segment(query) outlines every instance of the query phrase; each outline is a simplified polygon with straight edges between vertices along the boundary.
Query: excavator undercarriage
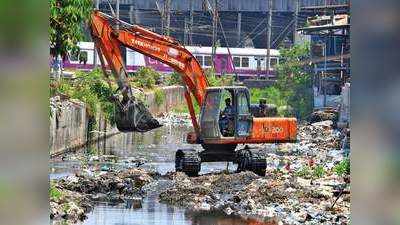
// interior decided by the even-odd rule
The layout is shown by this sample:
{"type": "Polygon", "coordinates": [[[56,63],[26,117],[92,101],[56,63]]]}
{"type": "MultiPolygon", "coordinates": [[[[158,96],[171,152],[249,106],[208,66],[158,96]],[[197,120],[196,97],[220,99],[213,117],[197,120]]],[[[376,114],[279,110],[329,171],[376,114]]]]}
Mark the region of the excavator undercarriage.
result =
{"type": "Polygon", "coordinates": [[[199,153],[194,149],[181,149],[177,150],[175,160],[175,167],[176,171],[183,172],[190,176],[198,176],[201,169],[201,162],[231,162],[238,165],[237,166],[236,172],[251,171],[260,176],[265,176],[266,168],[267,165],[265,156],[256,148],[251,148],[246,145],[243,149],[227,151],[224,145],[220,145],[221,148],[218,148],[216,144],[214,150],[204,150],[199,153]]]}

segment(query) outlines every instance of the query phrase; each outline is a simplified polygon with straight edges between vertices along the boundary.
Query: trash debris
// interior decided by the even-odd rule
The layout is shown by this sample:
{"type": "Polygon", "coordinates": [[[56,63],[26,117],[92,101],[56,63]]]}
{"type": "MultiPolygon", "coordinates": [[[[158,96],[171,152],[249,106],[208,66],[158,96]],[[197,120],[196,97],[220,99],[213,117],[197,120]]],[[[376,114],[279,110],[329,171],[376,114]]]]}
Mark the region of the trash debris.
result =
{"type": "Polygon", "coordinates": [[[348,224],[350,220],[350,203],[349,190],[342,191],[342,195],[348,195],[336,201],[339,188],[345,186],[347,182],[345,177],[336,175],[334,167],[342,161],[345,153],[341,147],[341,133],[333,129],[333,121],[321,121],[308,125],[299,126],[298,143],[271,145],[262,145],[261,151],[264,151],[267,162],[267,173],[265,177],[261,177],[249,171],[234,174],[216,173],[207,174],[199,177],[188,177],[182,173],[169,173],[166,177],[172,180],[173,186],[162,191],[159,196],[162,202],[200,211],[220,210],[229,215],[237,215],[245,217],[253,216],[265,219],[277,218],[284,224],[300,224],[304,223],[317,224],[325,223],[334,224],[348,224]],[[301,176],[301,171],[308,171],[307,176],[301,176]]]}
{"type": "Polygon", "coordinates": [[[86,218],[85,214],[90,212],[96,202],[106,202],[114,204],[118,204],[125,203],[128,208],[140,208],[145,191],[143,187],[153,181],[153,177],[158,174],[152,174],[142,169],[135,168],[122,171],[114,172],[108,172],[100,171],[88,173],[84,172],[55,181],[54,187],[56,192],[56,197],[50,198],[50,217],[54,222],[61,221],[72,223],[84,220],[86,218]]]}

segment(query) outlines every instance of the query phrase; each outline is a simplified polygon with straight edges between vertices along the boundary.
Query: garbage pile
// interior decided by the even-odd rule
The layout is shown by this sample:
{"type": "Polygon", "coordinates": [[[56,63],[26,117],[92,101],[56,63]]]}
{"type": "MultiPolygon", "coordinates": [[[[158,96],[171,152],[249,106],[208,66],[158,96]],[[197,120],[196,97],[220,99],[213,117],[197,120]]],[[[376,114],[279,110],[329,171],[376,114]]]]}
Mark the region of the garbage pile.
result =
{"type": "Polygon", "coordinates": [[[106,202],[115,204],[124,203],[130,206],[130,208],[140,208],[145,191],[144,186],[152,182],[157,174],[148,172],[142,169],[135,168],[122,171],[113,171],[109,172],[101,171],[93,171],[87,170],[81,173],[58,180],[54,181],[50,189],[50,217],[55,225],[60,222],[75,223],[86,218],[85,214],[91,211],[94,203],[99,202],[106,202]]]}
{"type": "Polygon", "coordinates": [[[258,176],[251,172],[244,172],[232,174],[210,174],[197,177],[188,177],[182,173],[173,173],[168,175],[173,183],[172,187],[160,193],[160,200],[167,203],[177,205],[195,210],[221,210],[228,214],[259,218],[264,220],[269,219],[283,222],[285,224],[319,224],[323,223],[336,224],[348,224],[350,215],[350,187],[349,168],[344,168],[347,164],[343,163],[347,158],[345,151],[341,147],[342,132],[332,129],[332,121],[323,121],[309,125],[299,126],[298,143],[271,145],[263,145],[261,151],[264,151],[267,162],[267,170],[265,178],[258,176]]]}
{"type": "Polygon", "coordinates": [[[191,125],[190,115],[187,113],[183,113],[170,112],[163,114],[161,117],[157,118],[158,121],[164,125],[172,125],[172,124],[176,125],[176,124],[192,126],[191,125]]]}

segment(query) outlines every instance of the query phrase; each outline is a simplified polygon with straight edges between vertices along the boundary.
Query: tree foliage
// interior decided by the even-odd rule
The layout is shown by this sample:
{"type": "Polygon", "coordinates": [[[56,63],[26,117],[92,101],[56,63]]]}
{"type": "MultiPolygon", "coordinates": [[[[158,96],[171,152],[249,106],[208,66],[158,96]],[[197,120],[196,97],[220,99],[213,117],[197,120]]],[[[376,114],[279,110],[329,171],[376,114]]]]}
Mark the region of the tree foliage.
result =
{"type": "Polygon", "coordinates": [[[115,90],[115,83],[111,88],[107,82],[104,78],[100,69],[97,69],[90,72],[83,72],[81,71],[76,74],[76,79],[72,80],[62,80],[54,85],[53,84],[51,90],[51,95],[62,94],[67,96],[73,99],[77,99],[83,102],[87,105],[87,112],[89,117],[94,117],[99,110],[104,113],[107,120],[113,125],[115,121],[114,114],[114,106],[109,97],[113,94],[113,90],[115,90]]]}
{"type": "Polygon", "coordinates": [[[149,67],[140,67],[136,73],[134,75],[131,80],[133,81],[133,86],[148,89],[152,89],[154,88],[156,84],[160,84],[161,76],[162,78],[161,74],[154,70],[153,68],[149,67]]]}
{"type": "Polygon", "coordinates": [[[277,68],[277,73],[278,79],[276,86],[281,92],[285,100],[295,111],[297,117],[303,119],[307,117],[312,110],[312,83],[311,74],[309,74],[305,68],[305,64],[304,62],[309,56],[310,51],[308,43],[301,45],[296,45],[291,48],[287,49],[280,49],[280,63],[277,68]]]}
{"type": "Polygon", "coordinates": [[[252,103],[257,103],[259,98],[265,98],[269,104],[275,104],[278,108],[278,114],[281,116],[293,116],[292,110],[299,119],[304,119],[308,116],[312,109],[312,81],[311,76],[306,70],[304,62],[309,56],[309,47],[308,43],[303,45],[296,45],[288,49],[280,48],[280,63],[277,68],[277,81],[273,86],[263,89],[252,89],[251,94],[251,99],[252,103]]]}
{"type": "Polygon", "coordinates": [[[84,35],[83,29],[85,24],[88,20],[91,12],[93,8],[91,0],[49,0],[50,6],[50,26],[49,30],[50,44],[50,54],[53,56],[61,55],[64,58],[68,53],[68,51],[75,53],[79,52],[79,47],[78,49],[77,43],[83,39],[84,35]]]}

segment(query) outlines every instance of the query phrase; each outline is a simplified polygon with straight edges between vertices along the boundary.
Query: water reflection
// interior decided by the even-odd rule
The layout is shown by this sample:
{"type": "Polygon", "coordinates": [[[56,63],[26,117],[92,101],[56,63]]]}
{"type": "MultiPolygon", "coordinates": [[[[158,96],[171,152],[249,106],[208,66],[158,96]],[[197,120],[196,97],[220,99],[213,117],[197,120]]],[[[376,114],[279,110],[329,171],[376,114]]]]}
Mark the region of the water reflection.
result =
{"type": "Polygon", "coordinates": [[[127,209],[123,206],[119,206],[97,205],[94,209],[88,216],[87,220],[83,221],[83,225],[153,225],[229,225],[276,225],[276,221],[259,221],[255,219],[243,219],[238,216],[227,215],[220,212],[192,212],[176,207],[170,206],[165,204],[159,203],[154,199],[145,199],[142,209],[127,209]]]}
{"type": "Polygon", "coordinates": [[[113,155],[121,157],[141,157],[153,162],[172,161],[174,160],[175,151],[179,148],[187,147],[198,148],[198,146],[194,146],[186,143],[186,134],[192,130],[191,127],[183,125],[167,125],[145,133],[122,133],[101,141],[91,146],[100,150],[100,154],[113,155]]]}

